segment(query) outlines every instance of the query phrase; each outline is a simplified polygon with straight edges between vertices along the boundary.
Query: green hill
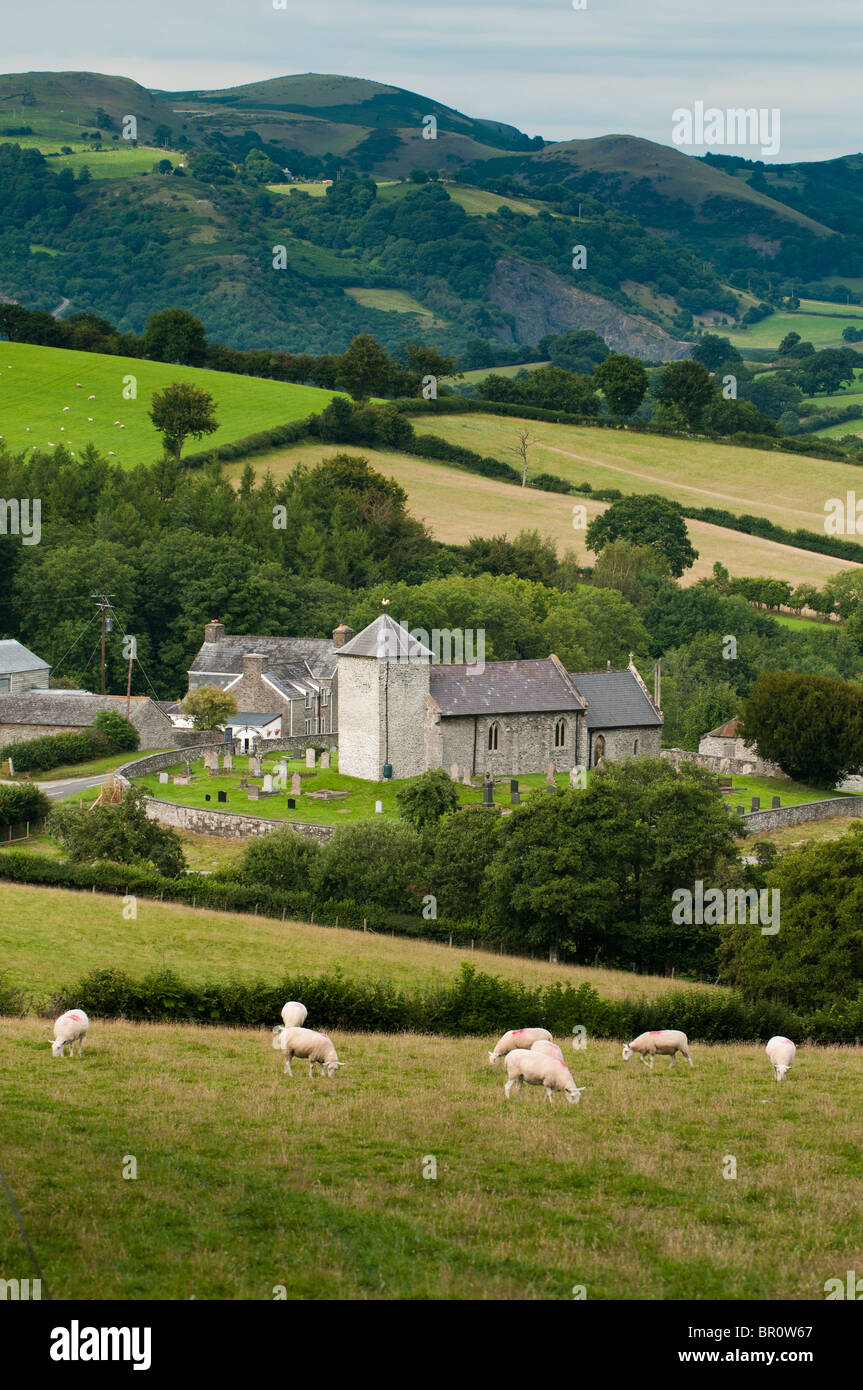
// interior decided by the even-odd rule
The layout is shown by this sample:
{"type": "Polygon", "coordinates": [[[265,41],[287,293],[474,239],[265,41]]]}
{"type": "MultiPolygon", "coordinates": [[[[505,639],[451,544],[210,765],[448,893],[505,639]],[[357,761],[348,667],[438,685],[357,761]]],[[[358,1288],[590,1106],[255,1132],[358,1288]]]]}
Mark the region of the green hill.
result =
{"type": "MultiPolygon", "coordinates": [[[[161,438],[148,416],[153,393],[174,381],[189,381],[212,394],[220,427],[201,447],[221,444],[307,416],[324,408],[334,393],[313,388],[207,370],[142,360],[8,342],[0,344],[0,442],[15,451],[27,448],[45,449],[62,443],[77,454],[89,443],[126,464],[151,463],[162,454],[161,438]],[[124,378],[135,377],[137,397],[124,399],[124,378]]],[[[191,440],[185,452],[192,453],[197,446],[191,440]]]]}

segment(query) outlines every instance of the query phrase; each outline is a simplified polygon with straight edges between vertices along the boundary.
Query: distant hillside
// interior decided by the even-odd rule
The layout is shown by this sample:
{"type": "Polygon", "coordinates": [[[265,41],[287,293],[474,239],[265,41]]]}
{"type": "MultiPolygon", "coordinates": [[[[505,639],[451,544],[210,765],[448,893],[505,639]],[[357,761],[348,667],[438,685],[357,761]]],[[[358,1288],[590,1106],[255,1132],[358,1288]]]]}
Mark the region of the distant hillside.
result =
{"type": "Polygon", "coordinates": [[[495,345],[534,347],[546,332],[590,327],[616,348],[656,361],[680,357],[702,329],[747,329],[799,297],[843,301],[842,285],[863,265],[863,156],[807,165],[769,166],[716,156],[701,159],[627,134],[548,144],[502,122],[469,116],[430,97],[364,78],[306,73],[221,90],[149,91],[121,75],[41,72],[0,76],[0,296],[45,309],[94,313],[137,333],[154,310],[176,304],[200,316],[212,338],[227,345],[313,352],[342,351],[358,332],[371,332],[391,350],[420,339],[479,364],[495,345]],[[137,147],[123,138],[123,120],[133,114],[138,124],[137,147]],[[573,249],[586,247],[584,268],[573,268],[573,249]],[[433,116],[436,139],[423,138],[433,116]]]}

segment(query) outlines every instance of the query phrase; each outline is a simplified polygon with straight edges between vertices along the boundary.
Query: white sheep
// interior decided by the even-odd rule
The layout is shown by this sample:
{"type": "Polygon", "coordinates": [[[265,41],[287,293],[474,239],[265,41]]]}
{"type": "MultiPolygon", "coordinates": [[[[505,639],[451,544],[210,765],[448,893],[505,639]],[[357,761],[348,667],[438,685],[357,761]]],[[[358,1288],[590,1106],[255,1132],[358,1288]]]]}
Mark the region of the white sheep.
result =
{"type": "Polygon", "coordinates": [[[553,1057],[562,1062],[564,1061],[563,1053],[560,1047],[553,1042],[543,1039],[532,1043],[530,1051],[544,1054],[553,1057]]]}
{"type": "Polygon", "coordinates": [[[778,1035],[771,1038],[768,1042],[765,1049],[767,1056],[771,1063],[775,1080],[783,1081],[796,1056],[796,1045],[789,1039],[778,1035]]]}
{"type": "Polygon", "coordinates": [[[585,1087],[578,1088],[565,1062],[544,1053],[531,1049],[515,1049],[506,1054],[505,1063],[508,1079],[504,1087],[505,1098],[509,1100],[513,1085],[517,1090],[517,1095],[521,1097],[524,1081],[531,1085],[544,1085],[548,1102],[553,1103],[553,1090],[563,1091],[570,1103],[577,1104],[585,1087]]]}
{"type": "Polygon", "coordinates": [[[52,1049],[52,1055],[56,1057],[65,1056],[65,1046],[69,1046],[70,1056],[74,1056],[74,1046],[77,1041],[79,1056],[81,1055],[83,1040],[89,1028],[89,1021],[87,1015],[80,1008],[63,1013],[54,1023],[54,1039],[51,1045],[52,1049]]]}
{"type": "Polygon", "coordinates": [[[631,1042],[623,1046],[623,1060],[628,1061],[635,1054],[640,1055],[644,1064],[652,1069],[655,1054],[670,1055],[670,1067],[675,1065],[678,1051],[684,1055],[692,1068],[694,1064],[688,1050],[688,1041],[684,1032],[676,1030],[653,1030],[641,1034],[631,1042]]]}
{"type": "Polygon", "coordinates": [[[292,1056],[309,1059],[309,1076],[313,1077],[315,1063],[320,1064],[322,1074],[332,1077],[338,1068],[346,1064],[339,1061],[335,1048],[328,1036],[313,1030],[299,1027],[274,1028],[273,1047],[282,1050],[285,1058],[284,1073],[293,1076],[290,1064],[292,1056]]]}
{"type": "Polygon", "coordinates": [[[535,1041],[552,1041],[552,1034],[544,1028],[526,1028],[528,1029],[510,1030],[501,1037],[495,1046],[494,1050],[489,1052],[489,1062],[493,1066],[499,1058],[506,1055],[515,1049],[529,1049],[535,1041]]]}
{"type": "Polygon", "coordinates": [[[285,1003],[281,1011],[281,1015],[284,1027],[299,1027],[303,1025],[307,1017],[307,1009],[302,1003],[295,1001],[290,1001],[285,1003]]]}

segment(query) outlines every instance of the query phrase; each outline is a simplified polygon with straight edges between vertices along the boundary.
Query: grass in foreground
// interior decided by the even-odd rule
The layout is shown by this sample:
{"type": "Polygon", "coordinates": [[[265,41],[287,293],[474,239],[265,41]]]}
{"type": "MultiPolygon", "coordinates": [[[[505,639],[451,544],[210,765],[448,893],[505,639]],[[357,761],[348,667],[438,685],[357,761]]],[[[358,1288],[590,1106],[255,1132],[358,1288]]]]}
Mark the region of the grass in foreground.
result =
{"type": "Polygon", "coordinates": [[[639,997],[649,999],[677,987],[715,992],[718,987],[609,969],[561,964],[386,935],[241,914],[233,914],[138,898],[136,920],[124,920],[122,897],[0,881],[0,961],[7,981],[45,998],[93,969],[114,967],[136,977],[167,967],[189,982],[277,980],[289,973],[320,975],[338,968],[348,980],[392,980],[398,987],[418,987],[448,982],[458,975],[463,961],[470,960],[478,970],[532,986],[588,982],[607,998],[639,997]]]}
{"type": "MultiPolygon", "coordinates": [[[[504,1102],[501,1071],[487,1066],[485,1039],[339,1034],[333,1039],[346,1066],[334,1080],[310,1079],[299,1062],[288,1079],[266,1031],[94,1022],[82,1059],[52,1059],[45,1022],[4,1019],[0,1021],[0,1068],[6,1126],[4,1165],[55,1299],[271,1299],[280,1284],[291,1299],[573,1299],[573,1285],[584,1285],[588,1299],[823,1299],[825,1281],[859,1267],[860,1065],[855,1049],[802,1049],[788,1083],[774,1083],[761,1045],[693,1046],[694,1070],[624,1064],[616,1043],[590,1043],[582,1053],[568,1051],[577,1083],[588,1087],[578,1107],[525,1086],[523,1101],[504,1102]],[[737,1160],[737,1179],[723,1178],[728,1154],[737,1160]],[[122,1178],[130,1156],[138,1163],[136,1180],[122,1178]]],[[[6,1203],[0,1207],[0,1277],[23,1278],[32,1272],[6,1203]]]]}

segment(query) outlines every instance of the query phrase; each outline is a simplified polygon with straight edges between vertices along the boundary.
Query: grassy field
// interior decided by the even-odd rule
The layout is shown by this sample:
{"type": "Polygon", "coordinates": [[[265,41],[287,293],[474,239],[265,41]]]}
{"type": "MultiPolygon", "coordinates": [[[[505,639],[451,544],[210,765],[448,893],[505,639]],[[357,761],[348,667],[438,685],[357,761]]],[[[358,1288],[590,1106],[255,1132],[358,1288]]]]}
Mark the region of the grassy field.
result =
{"type": "Polygon", "coordinates": [[[0,956],[4,976],[13,984],[43,997],[75,982],[81,975],[97,968],[117,967],[136,978],[166,966],[189,982],[278,980],[288,973],[321,974],[338,968],[347,979],[370,980],[386,979],[406,988],[443,984],[458,975],[463,960],[470,960],[480,971],[537,986],[556,983],[591,984],[606,998],[654,998],[670,989],[683,988],[717,992],[715,986],[608,969],[560,964],[366,932],[201,909],[140,898],[135,921],[125,921],[120,897],[0,882],[0,956]]]}
{"type": "MultiPolygon", "coordinates": [[[[60,781],[72,778],[95,776],[101,773],[107,773],[129,761],[135,754],[127,751],[76,764],[57,767],[48,771],[40,771],[32,774],[28,773],[16,774],[12,780],[40,782],[45,781],[60,781]]],[[[8,767],[4,760],[3,767],[7,769],[0,773],[0,780],[9,780],[8,767]]],[[[168,750],[152,750],[154,752],[168,750]]]]}
{"type": "Polygon", "coordinates": [[[298,419],[325,408],[334,393],[316,388],[150,361],[7,342],[0,345],[0,440],[15,450],[36,446],[42,450],[63,443],[77,454],[90,442],[129,466],[151,462],[161,455],[161,439],[148,415],[153,392],[175,381],[188,381],[213,394],[220,429],[200,444],[191,439],[185,448],[188,454],[298,419]],[[135,376],[138,396],[132,400],[123,399],[124,377],[135,376]]]}
{"type": "MultiPolygon", "coordinates": [[[[393,478],[407,491],[410,511],[426,523],[437,540],[464,545],[472,536],[517,535],[520,530],[533,528],[555,541],[560,555],[571,549],[581,562],[593,565],[595,557],[585,548],[584,529],[573,529],[573,506],[584,504],[588,523],[607,504],[519,487],[403,454],[357,446],[349,451],[367,458],[373,467],[393,478]]],[[[624,451],[629,440],[637,453],[645,437],[648,444],[671,443],[686,448],[689,470],[698,469],[706,484],[723,475],[720,468],[734,465],[733,454],[750,455],[738,463],[743,488],[756,458],[760,468],[775,467],[784,473],[784,456],[657,439],[610,431],[582,431],[573,427],[538,425],[538,430],[557,430],[561,445],[532,448],[532,471],[549,470],[577,481],[592,480],[595,486],[617,486],[623,491],[657,492],[672,496],[694,493],[685,483],[687,461],[675,452],[670,462],[652,459],[656,474],[649,473],[639,457],[637,472],[626,472],[624,451]],[[578,455],[577,465],[566,462],[576,445],[567,443],[568,428],[591,453],[578,455]],[[619,473],[601,461],[600,452],[622,459],[619,473]],[[714,472],[699,462],[701,449],[714,453],[714,472]],[[656,481],[667,472],[679,473],[680,481],[656,481]]],[[[714,561],[723,563],[732,575],[760,575],[823,585],[829,577],[850,563],[699,522],[686,523],[700,558],[683,578],[684,585],[711,574],[714,561]]],[[[417,422],[421,432],[428,430],[507,460],[507,449],[517,437],[518,421],[472,416],[468,420],[493,419],[503,427],[491,447],[485,447],[481,434],[460,431],[453,416],[417,422]]],[[[253,462],[259,477],[268,469],[276,479],[286,476],[301,462],[311,466],[344,450],[344,446],[307,442],[255,457],[253,462]]],[[[720,494],[706,486],[697,493],[699,506],[714,504],[766,515],[777,507],[769,505],[766,478],[763,504],[714,502],[720,494]]],[[[823,490],[823,497],[842,496],[855,482],[844,480],[849,466],[819,462],[813,467],[844,470],[836,491],[823,490]]],[[[804,459],[793,487],[804,489],[809,470],[804,459]]],[[[227,464],[226,475],[238,483],[244,464],[227,464]]]]}
{"type": "Polygon", "coordinates": [[[813,619],[786,614],[770,612],[770,616],[781,625],[795,631],[802,631],[808,633],[818,630],[827,633],[838,631],[841,625],[836,623],[826,623],[813,619]]]}
{"type": "Polygon", "coordinates": [[[862,310],[860,306],[843,306],[824,301],[804,301],[808,312],[775,313],[745,328],[722,328],[722,334],[741,350],[748,348],[776,348],[788,332],[798,332],[804,341],[811,341],[817,350],[829,347],[843,347],[842,331],[845,326],[859,327],[862,310]]]}
{"type": "MultiPolygon", "coordinates": [[[[501,1073],[486,1064],[486,1040],[338,1034],[333,1038],[345,1066],[333,1080],[310,1080],[300,1064],[288,1079],[266,1031],[95,1022],[81,1059],[52,1059],[43,1021],[2,1019],[0,1045],[5,1127],[4,1164],[54,1299],[272,1299],[281,1285],[291,1299],[572,1299],[577,1285],[592,1299],[824,1299],[824,1281],[859,1266],[860,1066],[855,1049],[802,1049],[788,1083],[776,1085],[760,1045],[693,1046],[695,1067],[648,1073],[636,1062],[623,1064],[618,1044],[593,1042],[570,1056],[576,1081],[587,1088],[578,1107],[526,1086],[522,1101],[504,1101],[501,1073]],[[726,1179],[729,1155],[737,1162],[735,1180],[726,1179]]],[[[0,1208],[0,1276],[25,1277],[32,1272],[6,1202],[0,1208]]]]}
{"type": "Polygon", "coordinates": [[[851,816],[836,816],[824,821],[809,822],[794,826],[788,826],[760,832],[745,841],[746,854],[760,841],[770,840],[783,852],[804,845],[821,843],[838,839],[850,830],[861,826],[860,818],[851,816]]]}
{"type": "MultiPolygon", "coordinates": [[[[816,801],[827,800],[852,794],[826,790],[777,778],[734,776],[732,782],[733,793],[740,792],[740,801],[749,812],[752,796],[760,797],[760,809],[770,809],[773,796],[779,796],[782,807],[816,801]]],[[[729,799],[736,806],[737,802],[734,793],[729,799]]]]}

